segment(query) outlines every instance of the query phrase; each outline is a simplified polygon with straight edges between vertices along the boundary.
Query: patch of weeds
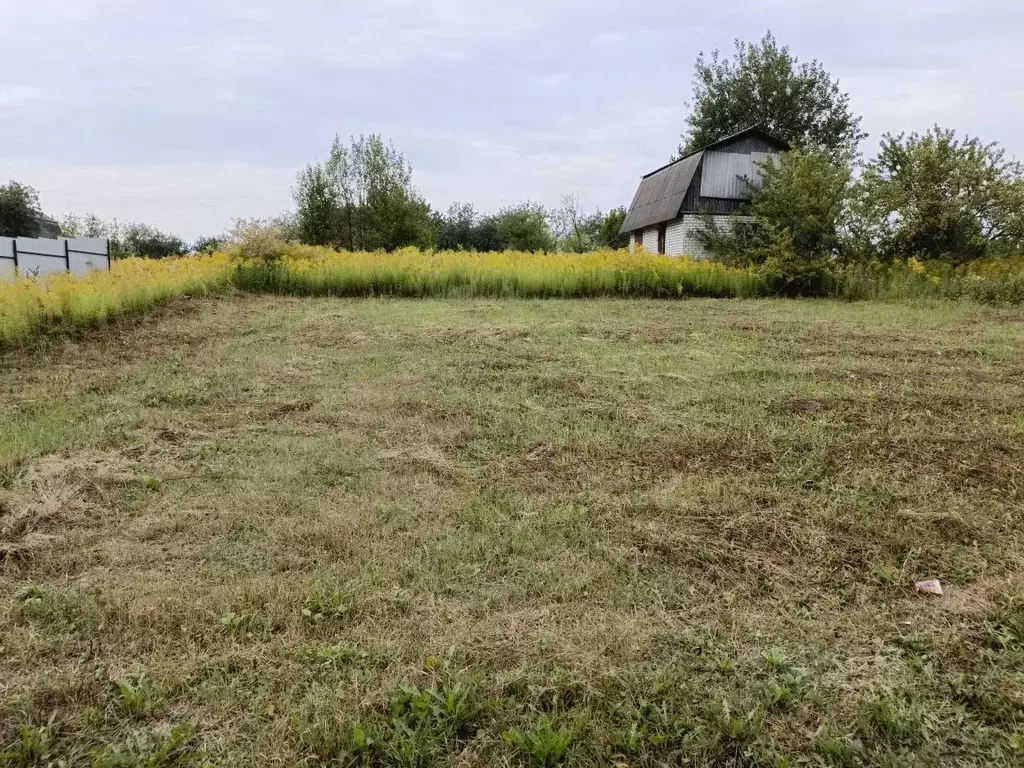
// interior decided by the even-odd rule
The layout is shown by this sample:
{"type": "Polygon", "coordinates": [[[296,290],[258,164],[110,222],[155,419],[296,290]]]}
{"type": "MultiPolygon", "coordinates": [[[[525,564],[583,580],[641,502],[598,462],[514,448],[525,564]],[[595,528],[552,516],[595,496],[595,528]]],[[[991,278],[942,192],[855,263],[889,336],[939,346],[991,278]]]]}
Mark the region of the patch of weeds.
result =
{"type": "Polygon", "coordinates": [[[7,762],[13,768],[17,768],[44,764],[50,753],[51,741],[51,735],[50,728],[46,726],[39,726],[23,725],[18,728],[14,741],[0,748],[0,758],[7,762]]]}
{"type": "Polygon", "coordinates": [[[255,619],[255,614],[240,614],[233,611],[228,611],[217,618],[218,624],[226,630],[234,634],[238,634],[251,637],[250,629],[255,619]]]}
{"type": "Polygon", "coordinates": [[[315,624],[344,621],[353,617],[354,613],[354,599],[351,595],[337,591],[322,591],[309,596],[304,603],[301,613],[306,621],[315,624]]]}
{"type": "Polygon", "coordinates": [[[190,727],[181,725],[171,728],[169,732],[163,733],[151,730],[137,731],[124,742],[113,744],[97,749],[93,755],[93,768],[169,768],[173,766],[187,766],[199,764],[202,756],[197,747],[194,730],[190,727]]]}
{"type": "Polygon", "coordinates": [[[988,646],[998,651],[1024,652],[1024,595],[1004,599],[986,620],[983,626],[983,635],[988,646]]]}
{"type": "Polygon", "coordinates": [[[739,754],[743,752],[744,748],[756,739],[763,730],[764,720],[764,713],[762,709],[755,707],[742,714],[733,711],[733,706],[726,700],[708,706],[706,714],[707,719],[715,728],[720,737],[723,746],[729,751],[739,754]]]}
{"type": "Polygon", "coordinates": [[[731,675],[735,673],[736,667],[735,660],[728,656],[723,656],[715,660],[715,667],[717,671],[725,675],[731,675]]]}
{"type": "Polygon", "coordinates": [[[87,728],[94,730],[99,728],[104,723],[104,712],[97,706],[88,705],[79,710],[78,715],[78,720],[87,728]]]}
{"type": "Polygon", "coordinates": [[[859,765],[858,758],[861,752],[859,743],[849,738],[824,737],[817,741],[815,748],[817,753],[828,765],[849,766],[859,765]]]}
{"type": "Polygon", "coordinates": [[[137,681],[124,680],[116,683],[118,691],[118,702],[126,714],[136,717],[146,715],[155,710],[162,702],[162,698],[159,693],[150,682],[141,676],[137,681]]]}
{"type": "Polygon", "coordinates": [[[55,614],[55,609],[48,593],[41,587],[37,585],[32,585],[20,589],[15,596],[16,610],[18,615],[39,620],[47,620],[53,618],[55,614]]]}
{"type": "Polygon", "coordinates": [[[390,751],[395,758],[405,762],[415,757],[421,749],[434,754],[439,754],[459,740],[472,735],[475,731],[474,724],[480,711],[480,707],[474,686],[464,683],[452,683],[439,688],[422,689],[413,685],[404,685],[389,703],[390,725],[395,737],[390,740],[390,751]]]}
{"type": "Polygon", "coordinates": [[[871,699],[863,705],[860,716],[859,731],[866,738],[874,738],[892,744],[915,747],[929,742],[940,728],[939,718],[924,701],[909,695],[898,695],[890,692],[886,692],[871,699]]]}
{"type": "Polygon", "coordinates": [[[896,588],[904,586],[905,581],[901,569],[888,564],[877,564],[871,568],[870,574],[873,581],[883,586],[891,588],[896,588]]]}
{"type": "Polygon", "coordinates": [[[305,726],[300,735],[300,743],[313,759],[332,764],[347,765],[389,765],[412,766],[433,765],[446,756],[462,750],[482,726],[481,720],[487,709],[478,696],[476,686],[465,682],[452,682],[438,687],[423,688],[413,685],[404,685],[388,700],[386,712],[350,722],[347,727],[339,729],[321,721],[305,726]]]}
{"type": "Polygon", "coordinates": [[[800,668],[791,668],[781,672],[778,676],[763,683],[760,690],[766,708],[783,710],[788,709],[811,688],[808,670],[800,668]]]}
{"type": "Polygon", "coordinates": [[[642,697],[634,702],[613,707],[611,715],[618,725],[612,732],[612,745],[615,750],[629,756],[654,753],[668,756],[676,749],[684,749],[693,741],[695,733],[694,724],[686,717],[678,713],[665,700],[654,700],[642,697]]]}
{"type": "Polygon", "coordinates": [[[782,649],[775,647],[763,650],[761,654],[762,658],[770,670],[777,671],[781,671],[789,666],[789,659],[782,649]]]}
{"type": "Polygon", "coordinates": [[[920,655],[925,654],[928,649],[928,642],[925,636],[915,633],[900,636],[897,643],[903,649],[913,654],[920,655]]]}
{"type": "Polygon", "coordinates": [[[502,735],[503,740],[512,745],[529,760],[529,764],[534,768],[546,768],[559,765],[565,761],[578,732],[578,727],[570,728],[563,725],[557,725],[554,719],[547,715],[542,715],[527,729],[513,729],[505,731],[502,735]]]}

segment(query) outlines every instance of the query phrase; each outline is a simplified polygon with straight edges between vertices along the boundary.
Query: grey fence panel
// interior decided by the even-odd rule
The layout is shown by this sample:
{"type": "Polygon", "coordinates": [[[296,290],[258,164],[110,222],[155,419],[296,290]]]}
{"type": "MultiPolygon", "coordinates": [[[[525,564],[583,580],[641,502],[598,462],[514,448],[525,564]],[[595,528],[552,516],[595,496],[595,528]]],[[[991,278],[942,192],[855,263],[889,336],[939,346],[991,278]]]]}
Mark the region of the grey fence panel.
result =
{"type": "Polygon", "coordinates": [[[15,264],[13,247],[14,243],[12,239],[0,237],[0,279],[13,279],[15,272],[15,264]]]}
{"type": "Polygon", "coordinates": [[[107,270],[110,265],[108,240],[100,238],[59,238],[55,239],[41,238],[0,238],[0,279],[13,279],[16,265],[18,274],[25,276],[41,276],[69,271],[75,274],[84,274],[91,270],[107,270]]]}

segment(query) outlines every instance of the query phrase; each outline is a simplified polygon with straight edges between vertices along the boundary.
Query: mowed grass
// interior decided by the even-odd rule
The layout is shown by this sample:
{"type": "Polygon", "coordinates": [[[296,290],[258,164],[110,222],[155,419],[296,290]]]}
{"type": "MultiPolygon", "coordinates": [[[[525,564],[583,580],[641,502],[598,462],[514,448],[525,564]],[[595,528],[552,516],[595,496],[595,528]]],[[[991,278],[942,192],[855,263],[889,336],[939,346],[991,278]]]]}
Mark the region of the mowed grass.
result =
{"type": "Polygon", "coordinates": [[[180,304],[144,320],[65,342],[55,336],[0,359],[0,747],[9,765],[524,765],[815,765],[858,766],[1019,765],[1024,757],[1024,312],[949,303],[923,306],[771,301],[488,301],[293,299],[232,294],[180,304]],[[945,597],[917,596],[912,585],[923,578],[943,579],[945,597]]]}

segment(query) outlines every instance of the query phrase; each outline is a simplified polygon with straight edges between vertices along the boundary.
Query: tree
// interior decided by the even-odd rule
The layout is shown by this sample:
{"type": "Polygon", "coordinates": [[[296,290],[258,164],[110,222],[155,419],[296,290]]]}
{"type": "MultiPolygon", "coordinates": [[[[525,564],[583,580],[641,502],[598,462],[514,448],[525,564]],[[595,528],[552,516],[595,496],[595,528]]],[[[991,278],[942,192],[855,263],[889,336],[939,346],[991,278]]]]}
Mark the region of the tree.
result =
{"type": "Polygon", "coordinates": [[[73,213],[69,213],[62,218],[59,223],[63,236],[74,238],[99,238],[118,239],[122,227],[115,221],[108,224],[92,213],[84,216],[79,216],[73,213]]]}
{"type": "Polygon", "coordinates": [[[582,211],[579,199],[573,195],[563,195],[560,207],[551,212],[550,217],[555,229],[559,250],[581,253],[593,250],[597,245],[598,237],[604,216],[598,211],[593,214],[587,214],[582,211]]]}
{"type": "Polygon", "coordinates": [[[598,234],[597,241],[600,247],[615,249],[627,248],[629,244],[630,232],[622,233],[621,229],[627,215],[626,207],[619,207],[610,211],[603,217],[598,234]]]}
{"type": "Polygon", "coordinates": [[[493,219],[503,249],[522,251],[548,251],[554,249],[555,239],[551,231],[547,211],[540,205],[528,201],[519,205],[503,208],[493,219]]]}
{"type": "Polygon", "coordinates": [[[681,156],[752,126],[757,126],[797,147],[825,153],[835,158],[852,158],[860,141],[867,136],[860,129],[861,118],[851,113],[848,94],[840,91],[837,83],[817,60],[802,62],[785,47],[780,48],[770,30],[758,44],[735,41],[735,53],[731,59],[723,58],[717,49],[707,58],[702,51],[696,59],[692,100],[685,143],[679,150],[681,156]]]}
{"type": "Polygon", "coordinates": [[[322,164],[311,164],[298,174],[296,185],[293,194],[298,206],[297,212],[299,236],[302,242],[312,245],[324,245],[335,244],[338,240],[338,227],[340,223],[337,192],[327,169],[322,164]]]}
{"type": "Polygon", "coordinates": [[[736,266],[756,265],[761,274],[785,294],[819,293],[830,283],[832,269],[837,259],[843,255],[843,236],[846,226],[851,190],[851,168],[849,164],[835,161],[828,154],[794,150],[781,155],[778,164],[769,159],[761,165],[763,184],[760,188],[751,188],[751,200],[733,217],[728,228],[723,230],[709,212],[704,214],[705,229],[700,236],[715,258],[736,266]]]}
{"type": "Polygon", "coordinates": [[[434,243],[434,227],[430,208],[411,183],[412,168],[391,142],[385,142],[381,136],[372,134],[351,139],[347,146],[336,136],[326,161],[311,164],[299,174],[293,192],[297,207],[298,228],[303,242],[359,250],[394,249],[410,245],[429,246],[434,243]]]}
{"type": "Polygon", "coordinates": [[[115,220],[107,222],[92,214],[81,216],[70,213],[60,220],[61,233],[66,237],[105,238],[109,240],[110,252],[113,257],[135,256],[158,259],[184,254],[190,249],[182,238],[142,223],[133,223],[124,225],[115,220]]]}
{"type": "Polygon", "coordinates": [[[222,236],[200,236],[191,246],[191,251],[198,254],[211,254],[222,250],[227,243],[227,238],[222,236]]]}
{"type": "Polygon", "coordinates": [[[999,250],[1010,251],[1024,246],[1024,165],[1006,158],[1005,151],[996,144],[984,144],[975,137],[957,138],[954,131],[935,127],[924,134],[883,135],[878,157],[867,165],[856,188],[855,219],[857,236],[862,248],[886,258],[948,259],[958,264],[999,250]]]}
{"type": "Polygon", "coordinates": [[[455,202],[449,208],[446,214],[437,216],[435,224],[437,232],[437,247],[441,250],[478,250],[478,243],[481,220],[473,204],[455,202]]]}
{"type": "Polygon", "coordinates": [[[187,245],[180,237],[166,233],[154,227],[139,222],[127,225],[120,243],[120,249],[123,254],[147,258],[160,259],[183,254],[188,250],[187,245]]]}
{"type": "Polygon", "coordinates": [[[11,237],[38,237],[40,230],[39,218],[41,215],[38,193],[33,187],[11,180],[9,183],[0,187],[0,236],[11,237]]]}
{"type": "Polygon", "coordinates": [[[496,216],[483,217],[471,233],[471,249],[480,252],[492,252],[505,250],[506,247],[502,241],[496,216]]]}

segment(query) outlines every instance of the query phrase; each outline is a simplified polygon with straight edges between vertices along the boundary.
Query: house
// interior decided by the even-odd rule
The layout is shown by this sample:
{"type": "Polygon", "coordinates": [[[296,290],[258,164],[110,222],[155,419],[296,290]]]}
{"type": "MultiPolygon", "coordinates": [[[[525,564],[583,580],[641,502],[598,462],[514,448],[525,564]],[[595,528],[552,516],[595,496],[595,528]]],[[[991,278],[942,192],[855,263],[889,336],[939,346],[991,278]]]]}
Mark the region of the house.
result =
{"type": "Polygon", "coordinates": [[[61,229],[59,223],[54,219],[41,213],[36,216],[36,220],[39,226],[39,230],[38,237],[43,238],[59,238],[61,235],[61,229]]]}
{"type": "Polygon", "coordinates": [[[705,259],[710,255],[695,235],[702,228],[700,212],[709,211],[721,220],[724,227],[732,226],[730,216],[749,195],[751,186],[756,187],[761,179],[758,164],[789,149],[789,145],[758,128],[750,128],[706,146],[644,176],[620,232],[632,234],[631,248],[642,247],[649,252],[674,256],[687,255],[705,259]]]}

